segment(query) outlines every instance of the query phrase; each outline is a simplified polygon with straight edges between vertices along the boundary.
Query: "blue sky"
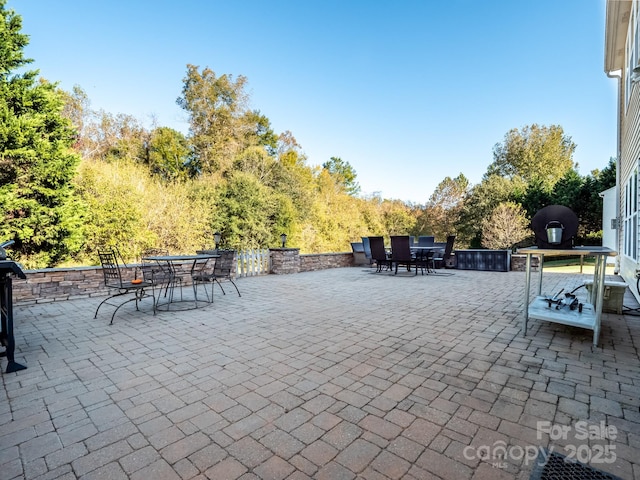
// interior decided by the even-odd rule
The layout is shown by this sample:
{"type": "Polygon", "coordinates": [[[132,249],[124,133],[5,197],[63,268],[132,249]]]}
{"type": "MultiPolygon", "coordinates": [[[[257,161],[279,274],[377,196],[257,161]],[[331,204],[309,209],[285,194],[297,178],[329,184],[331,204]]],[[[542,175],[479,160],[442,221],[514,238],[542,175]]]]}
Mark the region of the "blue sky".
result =
{"type": "Polygon", "coordinates": [[[582,175],[604,168],[616,152],[616,81],[604,74],[605,0],[386,0],[239,0],[235,1],[201,0],[112,0],[105,2],[70,0],[8,0],[7,6],[23,17],[23,32],[31,36],[25,53],[44,77],[68,90],[77,84],[87,92],[94,109],[133,115],[148,125],[153,114],[160,124],[188,132],[186,118],[175,102],[181,91],[187,63],[210,68],[218,75],[246,76],[252,107],[268,117],[276,133],[291,130],[307,156],[309,165],[320,165],[334,155],[350,163],[356,170],[363,194],[378,193],[384,197],[424,204],[442,179],[463,173],[474,184],[479,182],[493,158],[492,149],[510,129],[532,124],[560,125],[577,145],[574,158],[582,175]]]}

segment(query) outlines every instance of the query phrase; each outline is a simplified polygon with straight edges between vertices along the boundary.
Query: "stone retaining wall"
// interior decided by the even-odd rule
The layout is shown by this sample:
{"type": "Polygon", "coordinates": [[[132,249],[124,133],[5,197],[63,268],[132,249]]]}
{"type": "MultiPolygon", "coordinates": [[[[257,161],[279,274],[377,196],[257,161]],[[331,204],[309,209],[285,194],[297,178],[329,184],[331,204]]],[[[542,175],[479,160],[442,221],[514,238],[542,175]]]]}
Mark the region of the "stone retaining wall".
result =
{"type": "MultiPolygon", "coordinates": [[[[41,303],[103,295],[107,294],[101,267],[78,267],[74,268],[65,268],[30,270],[25,271],[26,279],[12,278],[14,303],[41,303]]],[[[133,277],[133,267],[122,269],[124,275],[133,277]]]]}
{"type": "MultiPolygon", "coordinates": [[[[57,268],[34,270],[25,270],[26,279],[12,278],[14,304],[26,304],[50,302],[95,296],[105,296],[108,292],[105,286],[101,267],[97,266],[89,267],[57,268]]],[[[270,273],[278,274],[317,270],[323,269],[353,266],[353,254],[349,252],[299,255],[299,249],[272,249],[272,263],[270,273]]],[[[183,277],[183,285],[191,285],[188,266],[183,264],[182,268],[178,267],[178,274],[183,277]]],[[[134,265],[120,268],[125,278],[134,278],[135,270],[139,265],[134,265]]]]}
{"type": "Polygon", "coordinates": [[[354,266],[354,256],[352,252],[346,252],[342,253],[310,254],[300,255],[300,272],[311,271],[332,268],[337,268],[354,266]]]}

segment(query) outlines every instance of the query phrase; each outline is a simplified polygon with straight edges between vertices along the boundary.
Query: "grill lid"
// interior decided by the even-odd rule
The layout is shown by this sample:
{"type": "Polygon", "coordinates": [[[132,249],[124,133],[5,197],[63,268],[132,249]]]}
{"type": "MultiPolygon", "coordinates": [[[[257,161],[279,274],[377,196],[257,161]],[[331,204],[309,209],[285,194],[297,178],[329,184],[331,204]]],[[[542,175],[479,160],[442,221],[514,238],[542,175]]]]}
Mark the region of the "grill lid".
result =
{"type": "Polygon", "coordinates": [[[550,205],[539,210],[534,216],[531,221],[531,226],[535,234],[535,243],[540,248],[553,248],[568,249],[573,247],[574,239],[577,233],[579,221],[576,215],[570,208],[560,205],[550,205]]]}

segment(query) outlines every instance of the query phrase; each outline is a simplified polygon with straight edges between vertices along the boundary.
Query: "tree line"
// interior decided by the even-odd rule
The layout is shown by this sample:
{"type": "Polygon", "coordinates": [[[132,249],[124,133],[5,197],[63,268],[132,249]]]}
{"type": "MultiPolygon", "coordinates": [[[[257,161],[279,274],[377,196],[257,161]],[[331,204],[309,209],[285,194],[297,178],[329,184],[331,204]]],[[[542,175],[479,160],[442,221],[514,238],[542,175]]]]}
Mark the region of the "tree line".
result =
{"type": "Polygon", "coordinates": [[[213,234],[220,231],[225,247],[244,249],[278,246],[281,232],[288,234],[288,244],[300,248],[303,253],[350,250],[349,243],[368,235],[433,235],[440,241],[450,234],[457,235],[456,246],[510,248],[531,239],[528,221],[538,209],[553,202],[570,206],[580,218],[580,241],[597,243],[601,234],[602,205],[597,193],[615,184],[615,161],[611,158],[603,170],[580,176],[572,156],[576,146],[559,126],[531,125],[511,130],[493,149],[493,160],[481,182],[472,186],[463,174],[444,178],[424,205],[360,194],[356,173],[350,163],[336,155],[313,167],[291,131],[275,133],[267,116],[251,106],[245,76],[219,75],[210,69],[188,64],[177,103],[190,119],[188,135],[160,124],[146,128],[133,116],[92,109],[88,95],[78,85],[69,92],[40,76],[40,71],[25,69],[33,61],[23,56],[29,37],[22,33],[21,16],[5,8],[6,0],[0,0],[0,215],[0,241],[14,239],[11,256],[28,268],[96,264],[98,248],[116,244],[126,260],[135,260],[144,249],[159,247],[183,253],[214,245],[213,234]]]}

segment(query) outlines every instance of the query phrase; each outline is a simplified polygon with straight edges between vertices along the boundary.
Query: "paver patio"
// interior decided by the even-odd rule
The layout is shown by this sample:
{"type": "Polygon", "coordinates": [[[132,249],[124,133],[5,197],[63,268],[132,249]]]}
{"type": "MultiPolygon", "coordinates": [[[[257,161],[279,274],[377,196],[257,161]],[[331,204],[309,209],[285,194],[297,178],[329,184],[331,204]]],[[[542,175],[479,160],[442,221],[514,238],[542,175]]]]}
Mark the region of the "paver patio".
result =
{"type": "MultiPolygon", "coordinates": [[[[137,313],[132,304],[122,308],[111,327],[109,308],[92,319],[100,297],[16,307],[16,360],[29,369],[2,376],[0,395],[0,479],[303,479],[528,479],[535,462],[530,456],[543,446],[586,460],[594,456],[592,466],[625,479],[640,479],[640,316],[604,314],[599,347],[592,347],[592,332],[533,320],[527,337],[521,335],[524,281],[523,272],[447,271],[451,275],[425,276],[376,274],[369,268],[357,267],[239,279],[242,297],[216,289],[215,304],[198,310],[152,314],[148,303],[137,313]],[[613,438],[595,438],[604,426],[613,438]],[[592,438],[581,438],[587,429],[592,438]]],[[[545,273],[546,292],[578,286],[591,276],[545,273]]]]}

